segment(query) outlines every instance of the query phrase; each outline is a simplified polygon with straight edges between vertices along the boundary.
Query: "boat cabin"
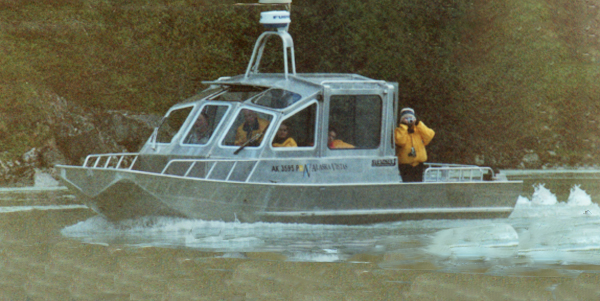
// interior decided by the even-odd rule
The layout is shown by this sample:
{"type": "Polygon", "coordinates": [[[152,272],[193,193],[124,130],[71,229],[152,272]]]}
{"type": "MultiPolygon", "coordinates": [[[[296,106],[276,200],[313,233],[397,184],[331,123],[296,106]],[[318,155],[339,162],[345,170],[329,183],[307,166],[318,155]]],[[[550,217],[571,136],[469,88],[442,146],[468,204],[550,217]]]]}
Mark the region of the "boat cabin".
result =
{"type": "MultiPolygon", "coordinates": [[[[175,173],[190,173],[190,160],[218,161],[228,180],[232,177],[246,181],[279,181],[300,183],[311,182],[389,182],[391,177],[399,181],[393,134],[396,124],[398,86],[394,83],[376,80],[353,74],[296,74],[293,41],[287,30],[289,11],[261,13],[261,22],[277,30],[264,32],[258,39],[245,74],[204,83],[210,86],[207,90],[171,108],[141,151],[137,168],[144,171],[159,172],[170,169],[175,173]],[[261,59],[267,40],[272,37],[280,37],[283,47],[284,73],[259,73],[261,59]],[[332,176],[317,176],[317,174],[336,174],[332,176]]],[[[223,175],[214,174],[216,166],[211,163],[200,173],[209,178],[208,171],[217,179],[223,179],[223,175]]]]}
{"type": "Polygon", "coordinates": [[[353,177],[365,173],[365,167],[380,172],[380,167],[389,166],[397,178],[398,173],[393,140],[397,107],[397,85],[390,83],[372,80],[358,75],[338,74],[324,74],[296,75],[286,78],[283,74],[261,74],[246,78],[242,76],[221,79],[208,83],[212,86],[195,97],[173,107],[168,111],[160,125],[141,151],[139,160],[145,161],[158,155],[166,160],[153,160],[142,170],[153,171],[164,168],[165,161],[176,158],[245,161],[270,161],[272,166],[267,173],[287,174],[293,171],[306,175],[329,168],[340,173],[357,172],[353,177]],[[361,167],[353,166],[360,161],[364,161],[361,167]]]}

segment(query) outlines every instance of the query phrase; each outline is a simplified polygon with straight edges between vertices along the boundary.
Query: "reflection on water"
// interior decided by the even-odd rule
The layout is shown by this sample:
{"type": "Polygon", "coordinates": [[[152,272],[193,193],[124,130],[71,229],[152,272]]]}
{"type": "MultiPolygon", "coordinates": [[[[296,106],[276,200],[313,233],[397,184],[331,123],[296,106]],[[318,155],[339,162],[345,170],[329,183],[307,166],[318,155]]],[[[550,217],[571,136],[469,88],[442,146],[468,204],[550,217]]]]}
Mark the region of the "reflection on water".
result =
{"type": "Polygon", "coordinates": [[[463,300],[467,299],[488,300],[596,300],[600,295],[600,277],[594,272],[600,268],[600,209],[589,194],[577,186],[572,187],[569,196],[561,200],[540,184],[530,198],[521,197],[513,214],[508,219],[412,221],[361,226],[346,226],[262,223],[245,224],[158,217],[111,223],[80,205],[69,203],[52,204],[55,199],[31,201],[32,205],[16,197],[10,200],[9,206],[0,207],[0,260],[0,300],[304,300],[308,299],[331,300],[463,300]]]}

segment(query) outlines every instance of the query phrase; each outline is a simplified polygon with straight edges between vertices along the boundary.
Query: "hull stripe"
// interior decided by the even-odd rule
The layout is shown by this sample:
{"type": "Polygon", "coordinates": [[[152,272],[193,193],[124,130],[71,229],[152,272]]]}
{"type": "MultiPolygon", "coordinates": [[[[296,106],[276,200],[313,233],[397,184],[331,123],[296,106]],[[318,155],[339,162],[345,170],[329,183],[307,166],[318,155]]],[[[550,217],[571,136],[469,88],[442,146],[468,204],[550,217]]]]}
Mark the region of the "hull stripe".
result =
{"type": "Polygon", "coordinates": [[[285,216],[289,217],[298,216],[342,216],[365,215],[399,214],[421,214],[444,213],[473,213],[480,212],[484,213],[501,212],[512,212],[514,208],[510,207],[466,207],[462,208],[422,208],[400,209],[390,209],[342,210],[305,211],[283,212],[269,212],[257,213],[258,215],[273,216],[285,216]]]}

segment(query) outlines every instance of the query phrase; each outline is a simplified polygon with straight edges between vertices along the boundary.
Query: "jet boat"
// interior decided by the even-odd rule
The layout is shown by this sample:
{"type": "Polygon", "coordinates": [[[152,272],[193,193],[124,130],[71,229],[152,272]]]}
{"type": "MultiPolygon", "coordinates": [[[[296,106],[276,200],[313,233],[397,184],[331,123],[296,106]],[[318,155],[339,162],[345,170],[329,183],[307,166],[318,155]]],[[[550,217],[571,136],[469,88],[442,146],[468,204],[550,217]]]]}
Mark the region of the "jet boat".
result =
{"type": "Polygon", "coordinates": [[[148,216],[168,216],[207,220],[251,222],[277,222],[331,224],[364,224],[416,219],[501,218],[510,215],[522,190],[522,181],[510,181],[489,167],[470,165],[427,163],[423,182],[403,182],[399,174],[393,133],[398,121],[398,84],[369,78],[356,74],[296,73],[293,40],[287,29],[289,25],[289,10],[261,12],[261,23],[270,28],[258,38],[245,74],[205,82],[210,88],[170,108],[157,128],[138,153],[89,154],[82,166],[57,166],[62,181],[86,206],[113,221],[148,216]],[[268,38],[281,38],[283,49],[283,73],[259,73],[260,63],[268,38]],[[333,147],[329,139],[333,130],[344,147],[333,147]]]}

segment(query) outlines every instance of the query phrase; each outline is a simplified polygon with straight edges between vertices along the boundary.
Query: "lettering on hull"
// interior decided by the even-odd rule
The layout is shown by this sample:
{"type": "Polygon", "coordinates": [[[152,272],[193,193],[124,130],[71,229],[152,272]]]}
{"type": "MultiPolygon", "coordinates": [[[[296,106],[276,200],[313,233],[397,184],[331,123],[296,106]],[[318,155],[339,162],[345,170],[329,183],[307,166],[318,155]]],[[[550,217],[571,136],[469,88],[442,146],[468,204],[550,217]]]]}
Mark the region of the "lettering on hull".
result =
{"type": "Polygon", "coordinates": [[[397,159],[395,158],[393,159],[376,159],[372,160],[372,167],[383,167],[396,166],[397,159]]]}

